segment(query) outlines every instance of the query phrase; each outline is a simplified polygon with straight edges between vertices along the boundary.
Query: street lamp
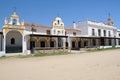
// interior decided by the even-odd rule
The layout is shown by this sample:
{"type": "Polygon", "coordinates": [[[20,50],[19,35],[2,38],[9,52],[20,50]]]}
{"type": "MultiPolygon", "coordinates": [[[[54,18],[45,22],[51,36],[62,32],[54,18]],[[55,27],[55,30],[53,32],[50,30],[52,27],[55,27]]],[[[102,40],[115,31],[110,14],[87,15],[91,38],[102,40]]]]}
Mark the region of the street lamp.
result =
{"type": "Polygon", "coordinates": [[[33,36],[34,25],[32,23],[31,27],[32,35],[30,37],[30,46],[31,54],[35,53],[34,52],[33,48],[33,44],[32,40],[33,36]]]}

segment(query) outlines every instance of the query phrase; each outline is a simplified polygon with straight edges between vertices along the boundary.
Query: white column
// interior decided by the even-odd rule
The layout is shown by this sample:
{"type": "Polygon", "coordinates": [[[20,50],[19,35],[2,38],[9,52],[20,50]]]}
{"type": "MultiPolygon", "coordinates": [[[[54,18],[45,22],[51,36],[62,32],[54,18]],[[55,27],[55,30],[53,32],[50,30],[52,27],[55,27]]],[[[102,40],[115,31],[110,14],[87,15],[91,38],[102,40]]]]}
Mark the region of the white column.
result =
{"type": "Polygon", "coordinates": [[[112,46],[114,47],[115,46],[115,42],[113,38],[112,40],[112,46]]]}
{"type": "Polygon", "coordinates": [[[65,38],[61,39],[63,40],[63,46],[65,49],[65,38]]]}
{"type": "Polygon", "coordinates": [[[58,36],[56,39],[56,48],[58,48],[58,36]]]}
{"type": "Polygon", "coordinates": [[[6,35],[4,33],[3,44],[3,50],[5,54],[6,52],[6,35]]]}
{"type": "Polygon", "coordinates": [[[28,37],[23,35],[22,42],[22,52],[27,54],[27,40],[26,42],[27,39],[26,38],[28,37]]]}
{"type": "Polygon", "coordinates": [[[118,43],[118,39],[116,39],[116,46],[120,45],[118,43]]]}
{"type": "Polygon", "coordinates": [[[69,36],[68,38],[68,47],[72,47],[71,44],[71,40],[69,36]]]}

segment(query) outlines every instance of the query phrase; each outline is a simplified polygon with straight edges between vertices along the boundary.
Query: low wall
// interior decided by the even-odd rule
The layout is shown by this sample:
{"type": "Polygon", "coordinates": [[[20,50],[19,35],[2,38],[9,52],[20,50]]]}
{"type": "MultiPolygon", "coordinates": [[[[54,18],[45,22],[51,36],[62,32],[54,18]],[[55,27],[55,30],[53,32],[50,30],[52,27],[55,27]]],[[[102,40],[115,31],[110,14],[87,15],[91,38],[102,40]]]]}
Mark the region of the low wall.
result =
{"type": "Polygon", "coordinates": [[[70,48],[52,48],[48,47],[46,48],[34,48],[34,53],[49,53],[62,52],[70,52],[71,51],[70,48]]]}
{"type": "Polygon", "coordinates": [[[119,48],[120,46],[120,45],[117,45],[114,47],[119,48]]]}
{"type": "Polygon", "coordinates": [[[100,50],[102,48],[112,48],[114,46],[100,46],[100,50]]]}
{"type": "Polygon", "coordinates": [[[5,55],[5,51],[0,51],[0,57],[5,55]]]}

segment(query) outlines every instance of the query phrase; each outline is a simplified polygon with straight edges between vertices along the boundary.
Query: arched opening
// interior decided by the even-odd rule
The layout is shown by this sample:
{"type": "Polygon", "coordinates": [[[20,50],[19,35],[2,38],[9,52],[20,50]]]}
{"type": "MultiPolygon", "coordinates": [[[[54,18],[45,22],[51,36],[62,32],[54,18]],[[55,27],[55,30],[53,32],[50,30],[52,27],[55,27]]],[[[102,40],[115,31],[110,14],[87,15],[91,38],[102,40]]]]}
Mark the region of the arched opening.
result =
{"type": "Polygon", "coordinates": [[[81,48],[81,41],[78,41],[78,47],[81,48]]]}
{"type": "Polygon", "coordinates": [[[41,38],[39,42],[41,43],[39,43],[40,47],[44,47],[42,48],[47,47],[47,42],[46,38],[41,38]]]}
{"type": "Polygon", "coordinates": [[[105,45],[105,41],[104,38],[101,38],[101,46],[104,46],[105,45]]]}
{"type": "Polygon", "coordinates": [[[75,41],[72,41],[72,48],[75,48],[75,41]]]}
{"type": "Polygon", "coordinates": [[[65,45],[67,49],[68,47],[68,42],[65,42],[65,45]]]}
{"type": "Polygon", "coordinates": [[[13,23],[11,24],[16,25],[17,24],[17,20],[15,19],[13,19],[13,23]]]}
{"type": "Polygon", "coordinates": [[[96,40],[94,39],[91,41],[93,42],[93,46],[96,46],[96,40]]]}
{"type": "Polygon", "coordinates": [[[50,39],[48,43],[49,43],[49,47],[56,47],[56,39],[50,39]]]}
{"type": "Polygon", "coordinates": [[[36,47],[37,43],[37,40],[34,38],[30,38],[29,40],[28,38],[27,45],[27,49],[30,50],[35,47],[36,47]]]}
{"type": "Polygon", "coordinates": [[[35,41],[30,41],[30,50],[35,47],[35,41]]]}
{"type": "Polygon", "coordinates": [[[6,35],[6,53],[15,53],[22,52],[22,35],[19,31],[11,30],[13,31],[9,31],[6,35]]]}
{"type": "Polygon", "coordinates": [[[50,47],[56,47],[53,45],[55,45],[54,41],[50,41],[50,47]]]}
{"type": "Polygon", "coordinates": [[[45,47],[45,41],[41,41],[40,43],[40,47],[45,47]]]}

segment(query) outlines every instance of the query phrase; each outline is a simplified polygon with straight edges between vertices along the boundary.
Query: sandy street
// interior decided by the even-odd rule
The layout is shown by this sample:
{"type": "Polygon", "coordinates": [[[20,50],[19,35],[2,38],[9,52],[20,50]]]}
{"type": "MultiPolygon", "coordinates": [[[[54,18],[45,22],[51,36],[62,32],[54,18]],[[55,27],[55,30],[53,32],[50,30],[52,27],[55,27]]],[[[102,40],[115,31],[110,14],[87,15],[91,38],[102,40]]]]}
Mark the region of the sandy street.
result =
{"type": "Polygon", "coordinates": [[[75,54],[56,56],[40,57],[28,58],[14,58],[0,59],[0,80],[120,80],[120,50],[118,49],[116,50],[103,51],[97,52],[93,52],[81,54],[75,54]]]}

